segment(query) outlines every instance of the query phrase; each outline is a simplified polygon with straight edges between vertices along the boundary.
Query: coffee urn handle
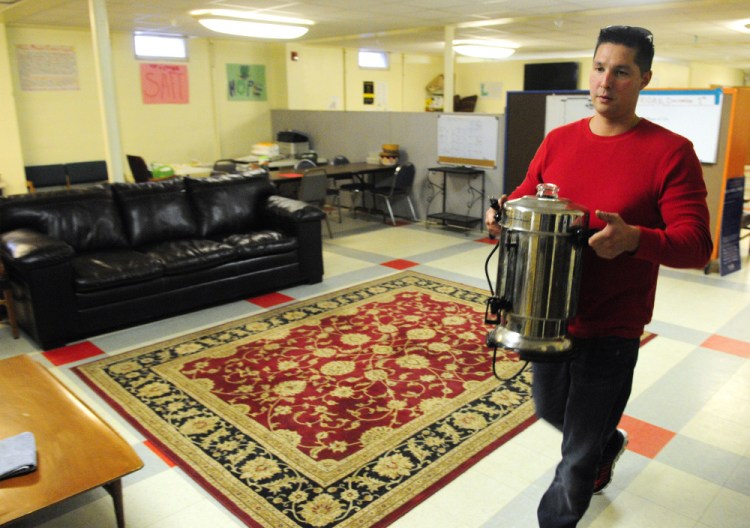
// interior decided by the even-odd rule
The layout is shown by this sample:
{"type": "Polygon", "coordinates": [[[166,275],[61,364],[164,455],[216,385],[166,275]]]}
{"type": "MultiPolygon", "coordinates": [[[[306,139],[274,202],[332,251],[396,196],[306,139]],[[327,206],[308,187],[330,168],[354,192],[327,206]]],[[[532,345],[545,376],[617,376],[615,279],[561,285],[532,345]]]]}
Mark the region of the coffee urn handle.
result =
{"type": "Polygon", "coordinates": [[[504,311],[511,311],[513,303],[513,290],[515,285],[516,275],[516,263],[519,245],[518,238],[518,233],[510,229],[506,234],[504,242],[505,260],[505,273],[502,293],[500,292],[499,308],[504,311]]]}
{"type": "Polygon", "coordinates": [[[571,233],[573,237],[573,244],[579,247],[583,247],[588,245],[588,239],[599,231],[598,229],[591,229],[578,226],[571,229],[571,233]]]}

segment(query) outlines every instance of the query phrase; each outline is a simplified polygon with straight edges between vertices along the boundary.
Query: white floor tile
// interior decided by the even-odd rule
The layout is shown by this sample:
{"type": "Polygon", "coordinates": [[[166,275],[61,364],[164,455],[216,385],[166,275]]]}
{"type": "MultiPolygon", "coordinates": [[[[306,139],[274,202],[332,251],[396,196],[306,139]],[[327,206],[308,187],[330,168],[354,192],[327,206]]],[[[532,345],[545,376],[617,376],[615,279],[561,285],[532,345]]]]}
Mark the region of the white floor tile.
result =
{"type": "Polygon", "coordinates": [[[655,461],[651,461],[626,489],[628,493],[638,496],[654,504],[673,512],[677,512],[682,516],[689,518],[694,522],[700,519],[719,492],[721,488],[717,485],[655,461]]]}

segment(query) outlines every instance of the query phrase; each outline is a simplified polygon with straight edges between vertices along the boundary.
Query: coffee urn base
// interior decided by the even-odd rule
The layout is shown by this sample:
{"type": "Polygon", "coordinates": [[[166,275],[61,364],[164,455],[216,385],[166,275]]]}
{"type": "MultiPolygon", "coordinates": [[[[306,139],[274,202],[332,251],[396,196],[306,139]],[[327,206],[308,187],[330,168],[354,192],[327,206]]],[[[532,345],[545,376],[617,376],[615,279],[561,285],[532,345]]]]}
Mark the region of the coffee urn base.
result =
{"type": "Polygon", "coordinates": [[[487,335],[486,342],[489,347],[498,347],[518,352],[522,360],[544,362],[564,361],[572,357],[573,353],[571,340],[564,336],[539,338],[525,336],[517,332],[511,331],[499,325],[487,335]]]}

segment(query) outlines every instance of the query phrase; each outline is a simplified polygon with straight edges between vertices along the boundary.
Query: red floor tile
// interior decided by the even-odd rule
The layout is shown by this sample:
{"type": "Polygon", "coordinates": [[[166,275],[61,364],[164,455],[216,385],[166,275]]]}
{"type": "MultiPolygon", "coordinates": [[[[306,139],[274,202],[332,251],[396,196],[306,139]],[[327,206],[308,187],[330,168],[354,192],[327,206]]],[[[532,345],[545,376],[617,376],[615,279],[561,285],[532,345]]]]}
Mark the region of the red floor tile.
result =
{"type": "Polygon", "coordinates": [[[713,335],[702,343],[702,347],[746,358],[750,358],[750,343],[725,337],[718,335],[713,335]]]}
{"type": "Polygon", "coordinates": [[[43,352],[43,356],[53,364],[59,366],[75,362],[104,354],[102,350],[89,341],[83,342],[58,348],[43,352]]]}
{"type": "Polygon", "coordinates": [[[285,303],[291,301],[295,300],[294,298],[280,293],[271,293],[269,294],[263,295],[255,297],[248,299],[248,302],[252,303],[264,308],[268,308],[285,303]]]}
{"type": "Polygon", "coordinates": [[[628,432],[629,438],[628,450],[630,450],[646,457],[652,459],[673,439],[676,433],[667,430],[640,420],[625,415],[618,426],[628,432]]]}
{"type": "Polygon", "coordinates": [[[144,441],[144,445],[156,455],[170,468],[176,465],[172,459],[166,455],[159,449],[150,441],[144,441]]]}
{"type": "Polygon", "coordinates": [[[411,261],[400,259],[390,261],[381,263],[381,265],[399,270],[407,269],[418,265],[418,263],[411,261]]]}

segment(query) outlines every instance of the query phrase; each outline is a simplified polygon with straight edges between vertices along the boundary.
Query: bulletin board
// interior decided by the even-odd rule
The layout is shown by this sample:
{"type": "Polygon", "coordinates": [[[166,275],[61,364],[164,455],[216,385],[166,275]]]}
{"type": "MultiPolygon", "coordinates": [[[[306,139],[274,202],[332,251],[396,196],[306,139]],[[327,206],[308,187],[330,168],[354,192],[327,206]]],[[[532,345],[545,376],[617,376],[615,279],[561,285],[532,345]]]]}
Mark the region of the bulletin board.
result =
{"type": "Polygon", "coordinates": [[[498,145],[499,117],[487,115],[464,115],[442,114],[438,118],[437,128],[438,136],[437,140],[438,158],[439,163],[487,168],[495,168],[497,164],[498,145]]]}

